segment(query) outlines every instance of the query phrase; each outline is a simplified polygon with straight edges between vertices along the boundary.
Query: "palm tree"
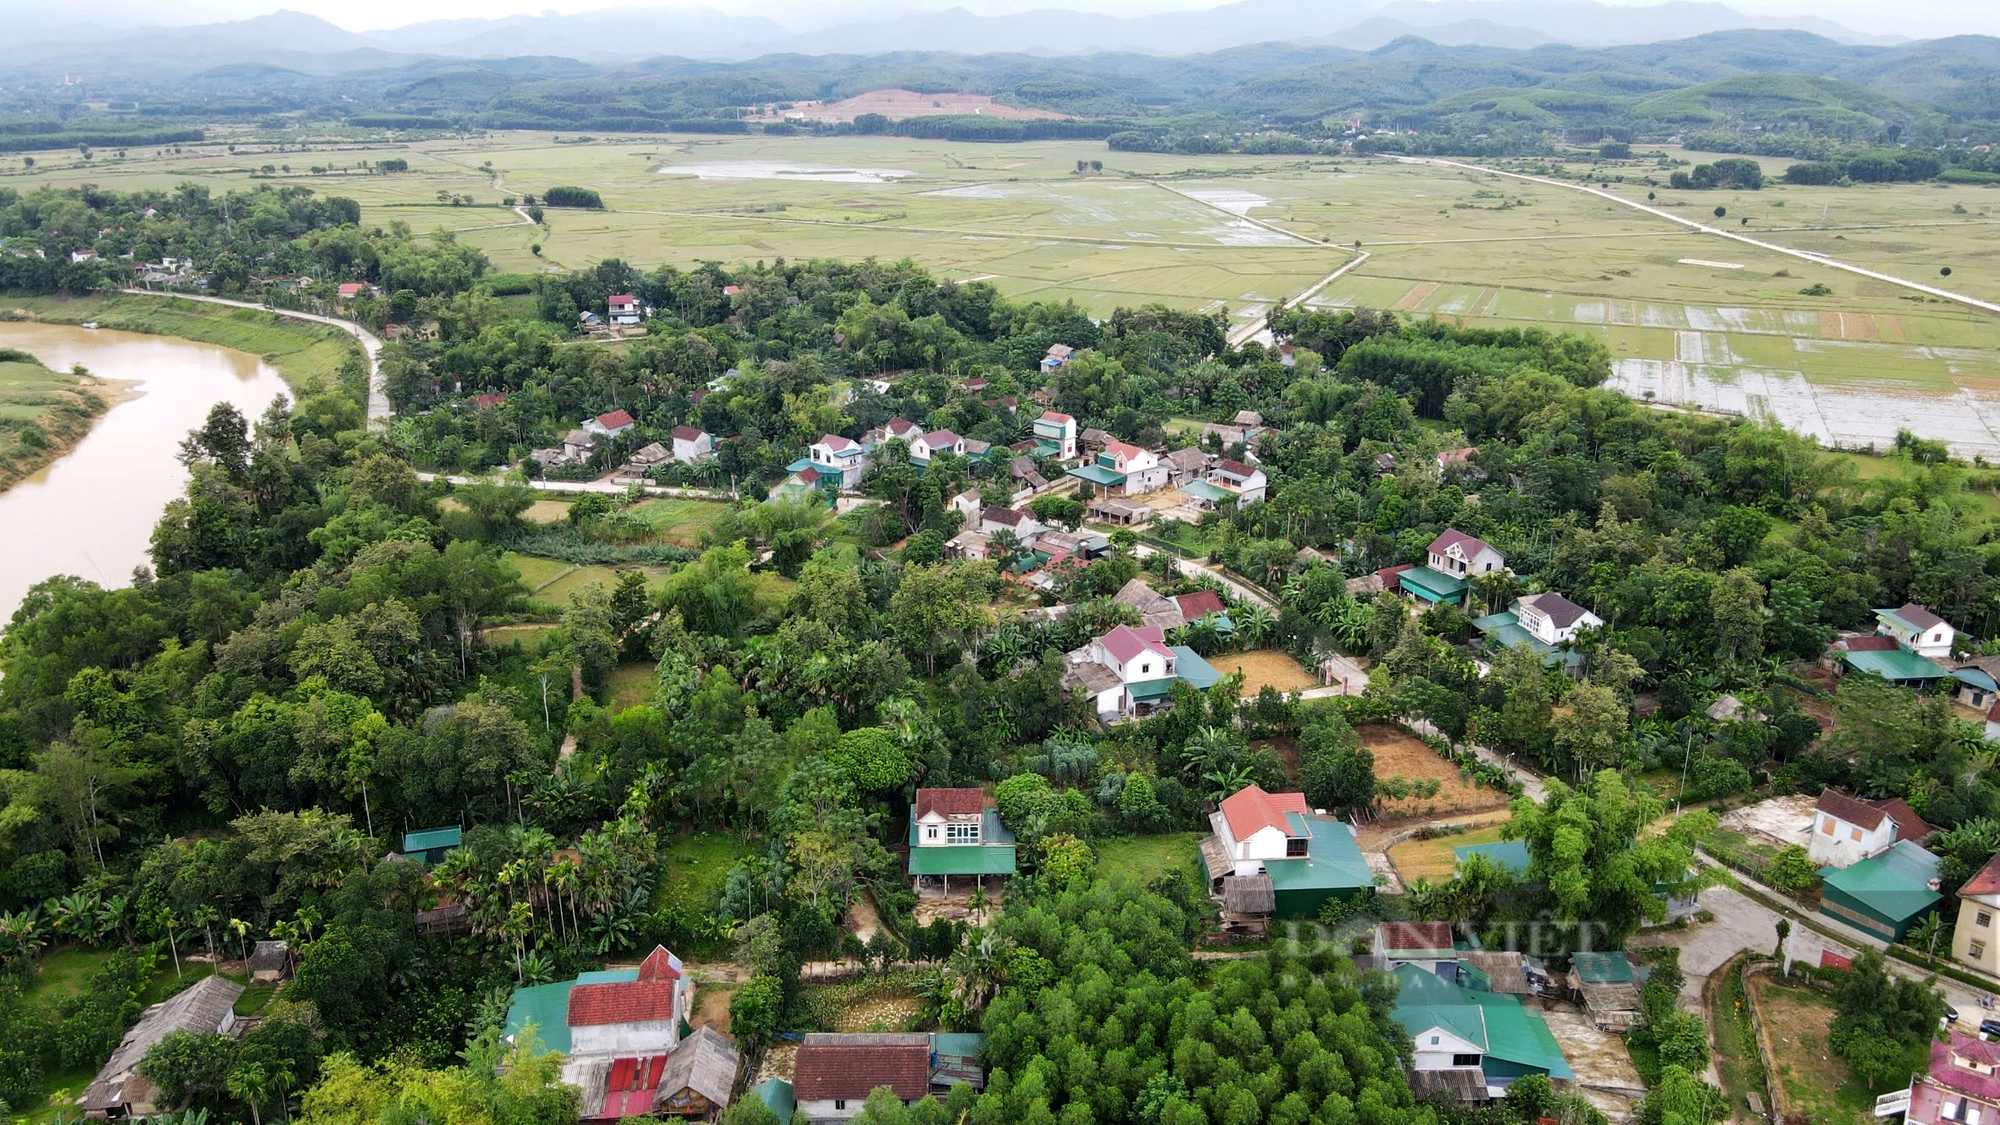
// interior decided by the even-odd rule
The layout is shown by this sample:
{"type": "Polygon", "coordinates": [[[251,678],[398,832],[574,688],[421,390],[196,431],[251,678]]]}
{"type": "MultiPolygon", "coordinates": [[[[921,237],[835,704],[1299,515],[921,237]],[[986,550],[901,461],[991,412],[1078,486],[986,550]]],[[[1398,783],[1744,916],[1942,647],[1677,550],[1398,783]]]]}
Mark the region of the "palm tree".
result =
{"type": "Polygon", "coordinates": [[[228,1077],[227,1084],[230,1094],[249,1104],[253,1115],[253,1125],[261,1125],[261,1103],[268,1094],[268,1077],[260,1064],[245,1064],[232,1071],[228,1077]]]}
{"type": "Polygon", "coordinates": [[[1205,771],[1217,767],[1225,757],[1233,756],[1238,745],[1234,732],[1204,725],[1183,746],[1184,769],[1189,775],[1197,777],[1205,771]]]}
{"type": "Polygon", "coordinates": [[[1208,783],[1209,787],[1205,794],[1207,799],[1216,803],[1252,784],[1253,770],[1248,764],[1241,764],[1233,767],[1219,767],[1203,774],[1202,779],[1208,783]]]}
{"type": "Polygon", "coordinates": [[[1932,911],[1911,927],[1905,939],[1907,944],[1914,948],[1922,948],[1926,950],[1927,963],[1935,964],[1935,945],[1944,931],[1938,912],[1932,911]]]}

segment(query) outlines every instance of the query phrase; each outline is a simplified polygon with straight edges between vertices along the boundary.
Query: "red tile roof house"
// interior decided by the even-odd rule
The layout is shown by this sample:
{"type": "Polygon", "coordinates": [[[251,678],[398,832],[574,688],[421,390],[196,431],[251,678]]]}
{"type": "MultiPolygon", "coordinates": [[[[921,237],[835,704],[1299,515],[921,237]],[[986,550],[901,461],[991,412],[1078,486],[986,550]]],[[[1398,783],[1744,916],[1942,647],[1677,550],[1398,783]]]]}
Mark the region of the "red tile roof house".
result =
{"type": "Polygon", "coordinates": [[[871,1091],[886,1086],[906,1105],[921,1099],[930,1090],[930,1035],[924,1033],[840,1034],[807,1033],[795,1057],[793,1087],[797,1110],[813,1121],[844,1120],[857,1116],[871,1091]]]}
{"type": "Polygon", "coordinates": [[[683,464],[690,464],[713,453],[713,437],[706,432],[691,426],[681,425],[672,430],[673,459],[683,464]]]}
{"type": "Polygon", "coordinates": [[[1253,784],[1224,799],[1211,821],[1224,850],[1224,860],[1234,865],[1234,874],[1241,876],[1262,873],[1265,861],[1308,856],[1311,834],[1303,828],[1303,819],[1295,824],[1292,817],[1307,818],[1313,814],[1303,794],[1296,792],[1272,794],[1253,784]]]}
{"type": "Polygon", "coordinates": [[[679,1023],[691,1014],[691,983],[677,957],[658,945],[641,965],[637,981],[577,984],[569,992],[567,1018],[571,1041],[570,1059],[595,1054],[617,1055],[671,1050],[680,1040],[679,1023]]]}
{"type": "Polygon", "coordinates": [[[1927,1074],[1915,1076],[1908,1090],[1906,1125],[1965,1125],[1992,1120],[2000,1113],[2000,1046],[1954,1030],[1946,1041],[1932,1042],[1927,1074]]]}
{"type": "Polygon", "coordinates": [[[367,291],[369,287],[366,283],[351,282],[338,285],[338,295],[343,300],[350,300],[367,291]]]}
{"type": "Polygon", "coordinates": [[[627,294],[615,294],[607,299],[608,318],[614,323],[627,325],[640,323],[641,313],[635,296],[627,294]]]}
{"type": "Polygon", "coordinates": [[[585,431],[604,437],[616,437],[632,429],[636,424],[636,420],[626,410],[618,409],[585,421],[582,427],[585,431]]]}

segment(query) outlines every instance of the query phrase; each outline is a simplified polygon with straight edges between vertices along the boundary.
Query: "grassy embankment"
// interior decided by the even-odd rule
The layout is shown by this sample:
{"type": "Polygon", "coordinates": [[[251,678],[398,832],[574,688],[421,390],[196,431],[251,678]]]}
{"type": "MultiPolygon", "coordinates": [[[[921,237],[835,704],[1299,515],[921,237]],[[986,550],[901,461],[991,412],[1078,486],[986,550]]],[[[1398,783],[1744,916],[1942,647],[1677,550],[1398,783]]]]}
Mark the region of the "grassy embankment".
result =
{"type": "Polygon", "coordinates": [[[87,433],[92,425],[119,397],[121,387],[93,377],[49,370],[27,353],[0,348],[0,492],[59,458],[87,433]]]}

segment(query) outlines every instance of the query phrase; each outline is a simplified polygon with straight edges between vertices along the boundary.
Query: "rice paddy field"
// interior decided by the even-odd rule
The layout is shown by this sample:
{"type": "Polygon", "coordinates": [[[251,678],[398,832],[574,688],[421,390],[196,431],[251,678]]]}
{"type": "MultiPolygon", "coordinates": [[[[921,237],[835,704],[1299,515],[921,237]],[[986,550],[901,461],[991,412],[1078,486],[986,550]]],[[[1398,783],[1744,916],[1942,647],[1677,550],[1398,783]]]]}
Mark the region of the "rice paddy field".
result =
{"type": "MultiPolygon", "coordinates": [[[[1485,171],[1384,159],[1142,155],[1081,141],[986,145],[900,138],[648,137],[569,143],[543,133],[493,133],[483,137],[249,157],[213,148],[172,156],[48,168],[6,179],[166,188],[190,178],[243,189],[254,166],[290,158],[294,172],[273,177],[358,198],[367,223],[407,222],[417,232],[451,228],[508,271],[582,267],[612,256],[643,266],[813,257],[915,259],[943,277],[986,280],[1012,296],[1073,299],[1095,315],[1144,301],[1223,311],[1242,325],[1366,251],[1368,257],[1311,299],[1317,307],[1381,307],[1473,325],[1547,327],[1596,335],[1612,350],[1615,388],[1660,402],[1774,420],[1843,448],[1883,447],[1901,427],[1950,442],[1961,454],[2000,457],[2000,319],[1933,297],[1709,234],[1561,186],[1507,179],[1485,171]],[[545,226],[529,225],[499,204],[505,196],[560,184],[599,190],[606,212],[549,210],[545,226]],[[346,174],[343,167],[394,155],[411,162],[405,175],[346,174]],[[1077,160],[1103,160],[1103,174],[1076,176],[1077,160]],[[439,204],[440,191],[475,206],[439,204]]],[[[1598,187],[1736,232],[1989,301],[2000,301],[2000,189],[1948,184],[1792,187],[1775,182],[1787,161],[1769,160],[1764,191],[1677,192],[1638,181],[1666,177],[1650,160],[1605,168],[1629,181],[1598,187]]]]}

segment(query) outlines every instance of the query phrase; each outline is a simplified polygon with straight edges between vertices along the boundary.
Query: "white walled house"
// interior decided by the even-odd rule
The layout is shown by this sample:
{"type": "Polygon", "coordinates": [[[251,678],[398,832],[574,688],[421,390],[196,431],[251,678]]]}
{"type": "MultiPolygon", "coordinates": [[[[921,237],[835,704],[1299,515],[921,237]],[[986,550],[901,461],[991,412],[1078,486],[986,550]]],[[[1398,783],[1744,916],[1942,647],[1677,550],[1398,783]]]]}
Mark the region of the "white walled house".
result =
{"type": "Polygon", "coordinates": [[[613,324],[634,325],[641,321],[641,312],[636,298],[628,293],[609,296],[607,303],[608,317],[613,324]]]}
{"type": "Polygon", "coordinates": [[[846,490],[858,488],[868,463],[867,451],[859,444],[841,435],[827,434],[808,448],[810,462],[823,478],[831,474],[839,480],[839,489],[846,490]]]}
{"type": "Polygon", "coordinates": [[[1068,470],[1066,475],[1075,477],[1091,486],[1096,496],[1101,498],[1139,495],[1165,488],[1170,477],[1168,467],[1152,452],[1120,441],[1110,440],[1091,462],[1068,470]]]}
{"type": "Polygon", "coordinates": [[[1934,660],[1949,658],[1956,635],[1955,628],[1922,606],[1912,602],[1895,609],[1877,609],[1878,634],[1893,637],[1900,646],[1923,657],[1934,660]]]}
{"type": "Polygon", "coordinates": [[[1071,653],[1065,679],[1088,692],[1099,717],[1131,716],[1141,704],[1154,703],[1166,696],[1176,675],[1177,654],[1165,644],[1163,631],[1156,627],[1134,627],[1120,625],[1071,653]]]}
{"type": "Polygon", "coordinates": [[[1234,460],[1222,459],[1207,474],[1207,483],[1226,493],[1238,503],[1239,507],[1261,502],[1267,494],[1267,477],[1262,470],[1234,460]]]}
{"type": "Polygon", "coordinates": [[[1433,974],[1439,973],[1440,966],[1457,963],[1458,957],[1450,922],[1384,922],[1377,925],[1374,940],[1374,967],[1387,971],[1411,964],[1433,974]]]}
{"type": "Polygon", "coordinates": [[[1011,531],[1024,548],[1033,549],[1040,535],[1049,529],[1030,514],[1022,510],[998,507],[987,507],[982,510],[975,530],[990,537],[1002,530],[1011,531]]]}
{"type": "Polygon", "coordinates": [[[1211,822],[1237,877],[1263,873],[1266,861],[1304,858],[1310,854],[1311,834],[1303,819],[1312,815],[1304,795],[1296,792],[1272,794],[1253,784],[1224,799],[1211,822]]]}
{"type": "Polygon", "coordinates": [[[714,444],[712,435],[691,426],[681,425],[672,430],[673,450],[673,460],[683,464],[689,464],[712,455],[714,444]]]}
{"type": "Polygon", "coordinates": [[[795,1055],[793,1089],[797,1111],[813,1122],[842,1121],[858,1116],[868,1095],[878,1087],[888,1086],[898,1099],[909,1105],[930,1093],[931,1065],[931,1039],[928,1033],[808,1033],[795,1055]]]}
{"type": "Polygon", "coordinates": [[[671,1051],[680,1040],[679,1023],[691,1016],[691,982],[680,960],[660,945],[641,964],[637,981],[575,984],[569,991],[567,1017],[570,1041],[569,1059],[574,1062],[589,1056],[650,1054],[671,1051]]]}
{"type": "Polygon", "coordinates": [[[1844,868],[1885,853],[1900,840],[1921,844],[1931,833],[1930,827],[1904,802],[1895,798],[1879,801],[1862,800],[1827,789],[1816,802],[1807,850],[1810,859],[1819,867],[1844,868]]]}
{"type": "Polygon", "coordinates": [[[980,515],[985,506],[978,489],[968,489],[950,498],[948,504],[949,508],[965,517],[966,526],[976,526],[980,515]]]}
{"type": "Polygon", "coordinates": [[[909,445],[912,464],[920,469],[927,467],[931,459],[942,452],[963,456],[966,452],[965,439],[950,430],[939,430],[920,435],[909,445]]]}
{"type": "Polygon", "coordinates": [[[1601,618],[1558,593],[1548,592],[1521,597],[1516,603],[1519,625],[1546,645],[1554,646],[1574,638],[1581,629],[1601,627],[1604,623],[1601,618]]]}
{"type": "Polygon", "coordinates": [[[1429,567],[1444,574],[1460,578],[1506,571],[1505,558],[1501,553],[1480,539],[1452,529],[1448,529],[1431,542],[1427,550],[1429,567]]]}
{"type": "Polygon", "coordinates": [[[631,430],[636,425],[636,421],[626,410],[618,409],[595,417],[584,422],[581,427],[586,431],[600,437],[615,438],[631,430]]]}
{"type": "Polygon", "coordinates": [[[1070,415],[1050,410],[1043,413],[1033,424],[1033,435],[1041,455],[1067,461],[1077,457],[1078,428],[1075,419],[1070,415]]]}

